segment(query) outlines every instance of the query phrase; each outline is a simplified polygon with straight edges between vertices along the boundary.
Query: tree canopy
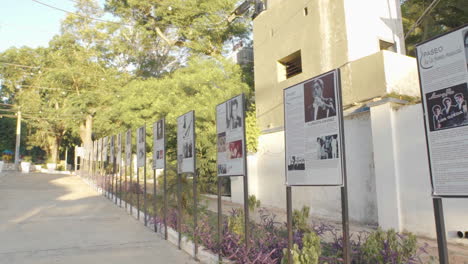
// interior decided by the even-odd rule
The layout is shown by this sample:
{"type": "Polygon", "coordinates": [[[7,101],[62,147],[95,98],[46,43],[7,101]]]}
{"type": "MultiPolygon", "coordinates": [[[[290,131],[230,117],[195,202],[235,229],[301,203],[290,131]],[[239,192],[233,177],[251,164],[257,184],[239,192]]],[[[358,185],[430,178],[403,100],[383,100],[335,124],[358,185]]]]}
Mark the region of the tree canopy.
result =
{"type": "MultiPolygon", "coordinates": [[[[425,16],[423,18],[421,22],[407,38],[406,40],[407,54],[414,56],[415,54],[415,45],[432,37],[446,32],[468,23],[468,6],[465,0],[445,0],[437,3],[433,9],[425,16]]],[[[408,32],[410,28],[414,25],[431,3],[434,0],[407,0],[402,2],[402,12],[404,31],[408,32]]]]}

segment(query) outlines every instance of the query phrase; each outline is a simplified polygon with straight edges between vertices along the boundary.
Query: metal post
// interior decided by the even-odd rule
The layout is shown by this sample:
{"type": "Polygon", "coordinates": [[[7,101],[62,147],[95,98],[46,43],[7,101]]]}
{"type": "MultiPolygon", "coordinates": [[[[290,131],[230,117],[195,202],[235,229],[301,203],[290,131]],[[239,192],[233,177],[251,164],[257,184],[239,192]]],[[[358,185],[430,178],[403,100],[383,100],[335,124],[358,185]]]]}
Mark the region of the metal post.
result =
{"type": "Polygon", "coordinates": [[[179,173],[177,173],[177,188],[178,206],[178,217],[177,221],[178,239],[178,245],[179,251],[181,248],[181,235],[182,229],[181,231],[182,214],[182,210],[181,191],[181,174],[179,173]]]}
{"type": "Polygon", "coordinates": [[[449,263],[448,256],[448,252],[445,226],[443,210],[442,198],[436,197],[434,197],[433,200],[434,212],[436,228],[438,248],[439,258],[439,263],[442,264],[447,264],[449,263]]]}
{"type": "Polygon", "coordinates": [[[21,128],[21,112],[22,111],[18,110],[17,115],[17,126],[16,135],[15,154],[15,162],[14,160],[15,166],[18,170],[19,168],[19,161],[20,157],[19,152],[20,152],[21,128]]]}
{"type": "Polygon", "coordinates": [[[194,228],[193,232],[194,242],[194,256],[195,260],[198,260],[198,240],[197,235],[198,223],[197,219],[198,213],[197,189],[197,184],[198,176],[197,169],[196,144],[195,145],[196,140],[195,119],[195,111],[193,114],[193,124],[194,124],[192,128],[193,130],[193,140],[194,144],[193,149],[194,149],[193,154],[194,163],[193,184],[193,188],[194,210],[194,228]]]}
{"type": "MultiPolygon", "coordinates": [[[[163,218],[165,231],[164,232],[165,240],[169,239],[168,238],[167,223],[167,188],[166,165],[165,158],[164,161],[164,187],[163,185],[164,191],[164,205],[163,218]]],[[[164,156],[166,151],[164,147],[164,156]]]]}
{"type": "Polygon", "coordinates": [[[243,178],[244,184],[244,218],[245,216],[244,222],[245,242],[247,250],[250,248],[250,244],[249,237],[250,237],[249,232],[249,218],[248,195],[248,179],[246,174],[243,178]]]}
{"type": "Polygon", "coordinates": [[[248,175],[247,153],[246,140],[247,140],[246,135],[245,121],[246,119],[245,109],[246,103],[245,96],[246,95],[242,94],[243,109],[242,110],[244,124],[243,125],[243,135],[244,141],[243,140],[243,145],[244,173],[243,177],[244,191],[244,218],[245,216],[244,223],[245,239],[246,249],[249,250],[250,246],[250,242],[249,237],[250,239],[249,231],[250,233],[249,226],[249,208],[248,204],[249,200],[248,175]]]}
{"type": "MultiPolygon", "coordinates": [[[[338,106],[341,113],[339,116],[339,120],[341,129],[340,143],[342,152],[341,158],[342,160],[342,169],[343,185],[341,188],[341,195],[342,217],[342,224],[343,246],[343,256],[344,264],[351,264],[351,258],[350,254],[351,252],[349,230],[349,216],[348,203],[347,180],[346,152],[345,147],[345,137],[343,111],[343,106],[341,101],[342,95],[341,87],[340,85],[339,94],[338,106]]],[[[338,80],[341,80],[339,71],[338,73],[338,80]]]]}
{"type": "Polygon", "coordinates": [[[286,190],[287,210],[287,221],[288,241],[288,264],[292,264],[292,253],[291,251],[293,247],[293,239],[292,220],[292,187],[287,185],[286,190]]]}
{"type": "MultiPolygon", "coordinates": [[[[220,177],[218,177],[218,188],[217,192],[218,212],[218,240],[220,250],[223,240],[223,232],[222,227],[223,223],[222,212],[222,202],[221,195],[222,181],[221,183],[222,178],[220,177]]],[[[220,251],[218,255],[219,262],[221,263],[222,261],[222,252],[220,251]]]]}
{"type": "MultiPolygon", "coordinates": [[[[116,170],[115,158],[115,154],[114,152],[114,156],[112,160],[111,161],[112,165],[112,169],[110,185],[110,193],[109,198],[110,196],[111,201],[113,201],[115,196],[114,187],[114,181],[116,170]]],[[[114,147],[115,149],[115,144],[114,147]]]]}
{"type": "Polygon", "coordinates": [[[144,170],[144,206],[144,223],[146,227],[147,225],[147,192],[147,186],[146,169],[146,156],[145,154],[144,170]]]}
{"type": "Polygon", "coordinates": [[[120,159],[118,165],[119,163],[119,198],[120,198],[119,202],[119,206],[122,207],[122,198],[123,200],[122,193],[122,175],[123,177],[122,168],[122,155],[121,157],[122,149],[122,138],[121,136],[120,145],[120,159]]]}
{"type": "Polygon", "coordinates": [[[129,203],[130,207],[130,211],[131,215],[133,215],[132,198],[133,200],[132,186],[133,182],[132,178],[133,174],[132,163],[132,159],[131,157],[129,166],[130,174],[130,184],[128,190],[129,190],[128,194],[130,197],[129,203]]]}
{"type": "MultiPolygon", "coordinates": [[[[117,204],[117,200],[118,182],[118,176],[117,178],[118,172],[118,166],[116,156],[114,152],[114,175],[115,183],[113,180],[113,185],[114,185],[113,189],[114,195],[114,200],[115,204],[117,204]]],[[[114,144],[114,148],[115,150],[115,146],[114,144]]]]}
{"type": "Polygon", "coordinates": [[[343,232],[342,230],[343,238],[343,256],[344,264],[351,264],[350,247],[349,226],[348,200],[346,181],[345,184],[341,189],[341,195],[342,217],[342,226],[343,232]]]}
{"type": "Polygon", "coordinates": [[[139,180],[139,171],[138,162],[137,165],[137,187],[138,185],[137,192],[137,218],[139,221],[140,217],[140,203],[139,196],[140,198],[139,191],[140,187],[139,180]]]}
{"type": "Polygon", "coordinates": [[[157,208],[156,185],[156,169],[153,169],[153,217],[154,227],[154,231],[157,232],[157,208]]]}
{"type": "MultiPolygon", "coordinates": [[[[197,180],[198,176],[196,170],[195,173],[193,175],[193,187],[194,207],[194,228],[193,232],[194,242],[194,256],[195,260],[198,260],[197,256],[198,254],[198,241],[197,230],[198,224],[197,219],[198,211],[197,192],[197,180]]],[[[194,156],[194,160],[196,160],[195,155],[194,156]]]]}

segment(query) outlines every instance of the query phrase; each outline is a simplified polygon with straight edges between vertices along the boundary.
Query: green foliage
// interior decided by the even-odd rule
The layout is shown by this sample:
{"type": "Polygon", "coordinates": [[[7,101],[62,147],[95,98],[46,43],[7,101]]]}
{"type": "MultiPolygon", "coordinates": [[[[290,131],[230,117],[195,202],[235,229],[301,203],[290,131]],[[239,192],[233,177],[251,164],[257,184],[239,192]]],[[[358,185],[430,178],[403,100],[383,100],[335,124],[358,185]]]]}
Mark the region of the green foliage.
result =
{"type": "MultiPolygon", "coordinates": [[[[301,250],[298,245],[294,244],[291,250],[292,258],[294,264],[318,264],[319,258],[321,254],[321,250],[320,239],[318,235],[314,232],[309,232],[304,235],[302,242],[303,242],[303,246],[301,250]]],[[[286,247],[283,251],[283,258],[281,261],[282,264],[288,264],[288,250],[286,247]]]]}
{"type": "Polygon", "coordinates": [[[400,235],[392,229],[385,231],[379,228],[377,231],[371,233],[362,247],[363,258],[366,262],[364,263],[372,263],[387,264],[386,257],[382,252],[392,252],[392,254],[398,258],[392,263],[407,263],[413,255],[415,255],[417,248],[416,242],[417,242],[416,236],[410,233],[406,235],[400,235]]]}
{"type": "Polygon", "coordinates": [[[15,149],[16,131],[16,120],[12,118],[2,117],[4,118],[0,118],[0,152],[1,154],[4,150],[8,150],[12,151],[15,149]]]}
{"type": "MultiPolygon", "coordinates": [[[[466,0],[446,0],[444,1],[440,1],[430,13],[424,17],[422,21],[415,31],[413,31],[406,40],[407,54],[414,56],[415,54],[415,44],[458,27],[468,22],[468,5],[466,4],[466,0]]],[[[407,32],[426,9],[433,1],[431,0],[407,0],[403,2],[401,7],[402,11],[403,23],[404,31],[407,32]]]]}
{"type": "Polygon", "coordinates": [[[245,119],[246,127],[246,140],[247,148],[248,152],[253,153],[257,152],[258,142],[258,138],[260,135],[260,130],[258,126],[257,125],[257,121],[255,104],[252,104],[249,108],[249,109],[246,113],[246,121],[245,119]]]}
{"type": "Polygon", "coordinates": [[[254,211],[255,209],[260,207],[261,205],[261,204],[260,200],[257,200],[255,195],[249,195],[248,202],[248,206],[250,211],[254,211]]]}
{"type": "Polygon", "coordinates": [[[127,1],[113,0],[109,0],[106,7],[115,15],[120,17],[123,21],[136,22],[135,28],[142,29],[142,34],[144,34],[149,38],[156,39],[168,46],[173,50],[179,47],[185,47],[195,52],[210,55],[221,54],[225,43],[230,40],[241,37],[245,37],[248,31],[249,21],[246,19],[238,19],[229,23],[227,19],[239,2],[235,0],[133,0],[127,1]]]}
{"type": "Polygon", "coordinates": [[[241,240],[243,239],[244,227],[244,220],[245,222],[244,214],[243,210],[239,209],[234,209],[235,211],[228,218],[228,227],[230,231],[240,236],[241,240]]]}
{"type": "Polygon", "coordinates": [[[304,232],[310,232],[311,230],[308,224],[308,221],[310,213],[310,207],[306,206],[302,206],[301,210],[294,210],[292,216],[292,220],[293,230],[296,230],[304,232]]]}

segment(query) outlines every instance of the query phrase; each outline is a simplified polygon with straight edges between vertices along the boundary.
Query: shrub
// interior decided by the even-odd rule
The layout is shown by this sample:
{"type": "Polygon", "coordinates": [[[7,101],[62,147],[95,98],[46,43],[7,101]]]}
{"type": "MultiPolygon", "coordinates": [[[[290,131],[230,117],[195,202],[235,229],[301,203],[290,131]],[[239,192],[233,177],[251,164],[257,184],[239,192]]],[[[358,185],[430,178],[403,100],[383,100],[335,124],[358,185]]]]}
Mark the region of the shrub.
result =
{"type": "Polygon", "coordinates": [[[307,233],[311,231],[310,226],[309,228],[308,221],[310,212],[310,208],[307,206],[303,206],[301,210],[295,210],[293,211],[292,220],[293,230],[301,231],[302,232],[307,233]]]}
{"type": "Polygon", "coordinates": [[[394,263],[407,263],[411,261],[417,250],[416,241],[417,243],[416,236],[410,233],[405,235],[399,234],[392,229],[385,231],[379,228],[377,231],[371,233],[363,245],[361,249],[363,260],[366,263],[377,263],[381,264],[394,263]]]}
{"type": "MultiPolygon", "coordinates": [[[[320,239],[315,232],[309,232],[304,235],[302,240],[303,244],[302,249],[299,248],[298,244],[294,244],[291,250],[293,263],[296,264],[318,264],[319,258],[321,254],[321,250],[320,239]]],[[[288,259],[287,248],[283,249],[283,258],[281,262],[283,264],[288,263],[288,259]]]]}
{"type": "Polygon", "coordinates": [[[248,199],[248,206],[250,211],[254,211],[255,209],[260,207],[261,205],[261,204],[260,200],[257,200],[255,195],[250,195],[248,199]]]}

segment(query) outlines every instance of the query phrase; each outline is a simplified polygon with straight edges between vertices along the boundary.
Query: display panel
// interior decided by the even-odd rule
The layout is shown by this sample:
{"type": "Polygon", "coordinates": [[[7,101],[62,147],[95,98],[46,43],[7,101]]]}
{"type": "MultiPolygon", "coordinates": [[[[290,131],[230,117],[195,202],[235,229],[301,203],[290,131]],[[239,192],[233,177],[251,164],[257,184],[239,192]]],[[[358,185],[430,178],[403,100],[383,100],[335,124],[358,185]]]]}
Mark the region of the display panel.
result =
{"type": "Polygon", "coordinates": [[[468,196],[468,190],[468,111],[467,107],[468,89],[468,25],[459,29],[437,37],[416,46],[420,84],[425,120],[426,135],[433,193],[436,196],[468,196]]]}
{"type": "Polygon", "coordinates": [[[341,122],[342,114],[340,96],[339,70],[329,72],[295,85],[284,90],[285,130],[286,152],[285,150],[286,182],[287,186],[300,185],[343,185],[342,167],[343,163],[342,159],[341,142],[342,134],[341,122]]]}

